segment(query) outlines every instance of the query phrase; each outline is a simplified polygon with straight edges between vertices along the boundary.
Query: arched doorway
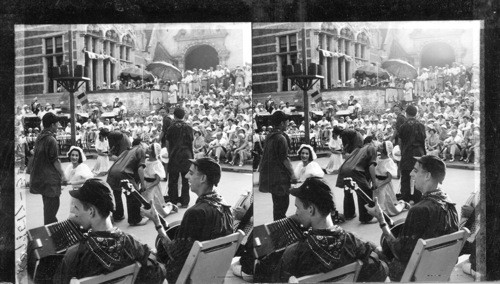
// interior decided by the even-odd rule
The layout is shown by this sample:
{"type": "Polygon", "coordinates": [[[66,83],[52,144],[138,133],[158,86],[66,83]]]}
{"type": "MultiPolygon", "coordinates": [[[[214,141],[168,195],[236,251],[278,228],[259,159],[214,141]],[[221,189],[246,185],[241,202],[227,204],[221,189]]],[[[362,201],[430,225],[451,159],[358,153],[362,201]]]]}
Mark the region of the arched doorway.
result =
{"type": "Polygon", "coordinates": [[[210,69],[208,68],[213,66],[214,70],[219,63],[219,59],[217,51],[212,47],[208,45],[200,45],[195,47],[190,51],[186,54],[185,61],[185,69],[188,70],[195,68],[210,69]]]}
{"type": "Polygon", "coordinates": [[[452,47],[445,43],[432,43],[427,45],[422,49],[421,56],[421,67],[438,66],[443,67],[448,64],[450,67],[455,60],[455,53],[452,47]]]}

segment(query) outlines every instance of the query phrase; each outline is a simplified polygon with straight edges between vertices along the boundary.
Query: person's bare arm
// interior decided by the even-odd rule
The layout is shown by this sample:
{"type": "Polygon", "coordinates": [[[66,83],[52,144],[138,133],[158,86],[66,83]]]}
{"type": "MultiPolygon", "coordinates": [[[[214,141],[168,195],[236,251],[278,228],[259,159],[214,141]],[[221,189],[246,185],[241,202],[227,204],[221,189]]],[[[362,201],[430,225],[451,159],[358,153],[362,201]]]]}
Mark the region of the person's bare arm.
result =
{"type": "Polygon", "coordinates": [[[142,190],[145,190],[146,188],[146,186],[144,178],[144,166],[140,166],[138,170],[138,174],[140,179],[141,187],[142,190]]]}
{"type": "Polygon", "coordinates": [[[164,246],[166,246],[172,242],[172,241],[168,236],[166,233],[165,229],[161,224],[160,218],[155,207],[153,203],[153,201],[150,201],[151,208],[148,210],[143,207],[140,208],[141,214],[143,216],[148,218],[153,221],[154,224],[157,229],[158,234],[164,246]]]}
{"type": "Polygon", "coordinates": [[[377,189],[380,185],[376,177],[375,170],[376,165],[372,163],[369,167],[369,173],[371,177],[371,181],[372,179],[374,189],[377,189]]]}
{"type": "Polygon", "coordinates": [[[382,230],[382,234],[384,235],[387,242],[390,248],[393,253],[396,251],[395,248],[395,244],[397,240],[390,230],[387,223],[386,223],[383,215],[383,211],[380,206],[378,202],[378,198],[374,196],[374,200],[375,204],[374,207],[371,207],[367,204],[364,205],[367,210],[369,214],[377,219],[382,230]]]}

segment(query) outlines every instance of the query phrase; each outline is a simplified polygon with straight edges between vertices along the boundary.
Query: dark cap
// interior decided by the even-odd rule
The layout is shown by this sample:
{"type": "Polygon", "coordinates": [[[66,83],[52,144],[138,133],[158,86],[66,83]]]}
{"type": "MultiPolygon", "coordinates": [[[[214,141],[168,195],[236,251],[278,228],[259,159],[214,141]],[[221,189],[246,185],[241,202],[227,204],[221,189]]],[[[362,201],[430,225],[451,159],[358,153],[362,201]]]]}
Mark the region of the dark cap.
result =
{"type": "Polygon", "coordinates": [[[177,107],[176,109],[175,107],[174,113],[173,111],[175,117],[179,119],[180,119],[184,118],[185,114],[185,111],[181,108],[177,107]]]}
{"type": "Polygon", "coordinates": [[[417,107],[416,107],[412,105],[408,105],[406,108],[406,114],[410,115],[411,116],[416,116],[418,110],[417,107]]]}
{"type": "Polygon", "coordinates": [[[445,177],[446,173],[446,166],[442,159],[434,155],[426,155],[424,156],[418,157],[414,157],[421,165],[424,170],[429,172],[433,178],[434,178],[441,184],[443,181],[445,177]]]}
{"type": "Polygon", "coordinates": [[[280,124],[280,123],[284,121],[289,120],[289,116],[287,115],[282,111],[278,111],[280,110],[276,111],[272,114],[271,119],[272,122],[275,126],[280,124]]]}
{"type": "Polygon", "coordinates": [[[51,112],[47,112],[42,118],[42,123],[44,127],[49,127],[54,123],[60,122],[61,118],[57,116],[53,113],[51,112]]]}
{"type": "Polygon", "coordinates": [[[108,136],[110,132],[108,128],[103,127],[100,131],[99,134],[105,137],[106,137],[108,136]]]}
{"type": "Polygon", "coordinates": [[[334,201],[333,194],[329,185],[327,184],[325,179],[317,177],[310,177],[305,180],[303,184],[299,188],[290,188],[290,194],[303,200],[309,201],[318,207],[321,211],[330,213],[335,211],[335,205],[334,201]]]}
{"type": "Polygon", "coordinates": [[[102,214],[106,214],[115,210],[115,204],[114,200],[113,193],[108,183],[100,179],[93,178],[87,180],[78,190],[74,190],[69,192],[72,197],[84,202],[94,205],[102,214]]]}
{"type": "Polygon", "coordinates": [[[220,166],[214,159],[210,158],[201,158],[199,159],[189,159],[189,161],[195,165],[200,172],[206,175],[208,180],[211,185],[217,186],[220,180],[221,176],[221,168],[220,166]]]}

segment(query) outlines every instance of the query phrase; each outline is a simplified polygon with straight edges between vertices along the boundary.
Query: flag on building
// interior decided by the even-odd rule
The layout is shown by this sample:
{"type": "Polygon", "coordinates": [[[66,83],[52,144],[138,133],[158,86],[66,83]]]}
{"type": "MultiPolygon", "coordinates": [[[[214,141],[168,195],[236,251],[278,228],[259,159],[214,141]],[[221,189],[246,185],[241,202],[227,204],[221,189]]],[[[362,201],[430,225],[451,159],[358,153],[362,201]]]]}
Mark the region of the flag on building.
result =
{"type": "Polygon", "coordinates": [[[319,91],[317,89],[315,92],[311,94],[311,96],[315,103],[318,103],[322,101],[322,97],[319,91]]]}
{"type": "Polygon", "coordinates": [[[82,92],[82,93],[77,96],[77,97],[80,101],[82,105],[85,105],[89,103],[88,99],[85,92],[82,92]]]}

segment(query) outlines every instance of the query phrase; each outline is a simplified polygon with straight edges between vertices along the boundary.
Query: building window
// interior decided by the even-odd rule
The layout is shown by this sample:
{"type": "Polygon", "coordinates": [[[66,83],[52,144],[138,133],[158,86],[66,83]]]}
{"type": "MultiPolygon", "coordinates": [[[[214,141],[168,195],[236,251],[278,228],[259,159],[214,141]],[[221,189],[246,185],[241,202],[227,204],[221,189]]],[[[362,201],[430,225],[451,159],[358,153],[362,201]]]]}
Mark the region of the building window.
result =
{"type": "Polygon", "coordinates": [[[279,70],[278,71],[278,91],[287,91],[291,90],[291,81],[285,78],[286,65],[293,65],[297,63],[298,54],[297,41],[297,34],[291,34],[287,35],[277,37],[278,46],[277,61],[279,70]]]}
{"type": "Polygon", "coordinates": [[[63,65],[63,40],[62,36],[55,36],[57,37],[45,38],[45,66],[47,71],[45,76],[46,88],[46,93],[53,93],[57,92],[57,81],[51,79],[51,73],[52,67],[57,67],[63,65]]]}
{"type": "Polygon", "coordinates": [[[366,61],[370,60],[368,59],[366,55],[366,49],[369,47],[370,43],[369,37],[363,32],[357,36],[357,44],[359,47],[359,55],[356,55],[356,58],[366,61]]]}

